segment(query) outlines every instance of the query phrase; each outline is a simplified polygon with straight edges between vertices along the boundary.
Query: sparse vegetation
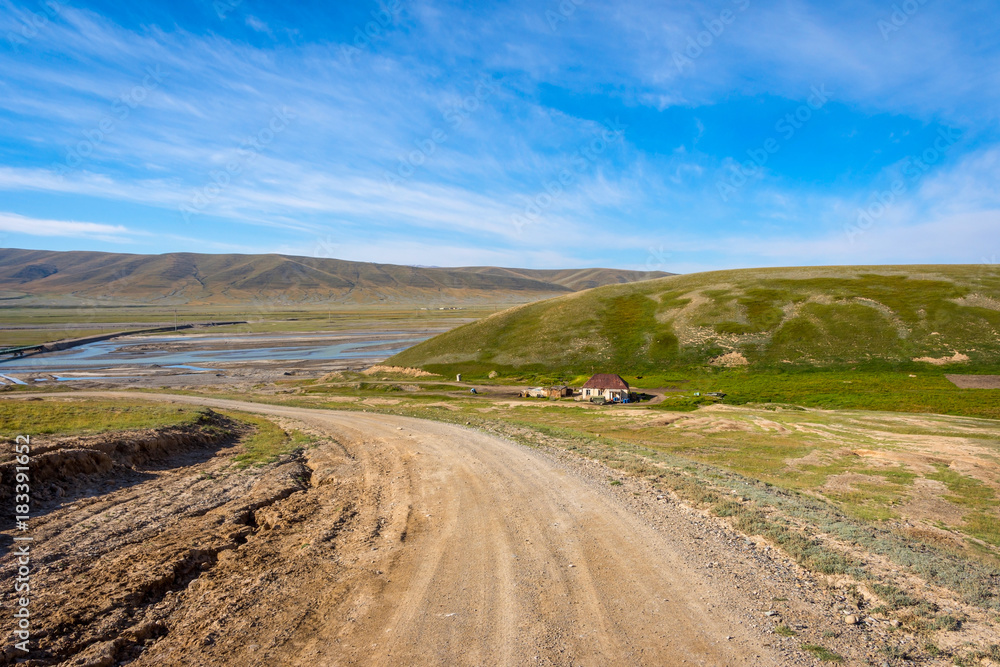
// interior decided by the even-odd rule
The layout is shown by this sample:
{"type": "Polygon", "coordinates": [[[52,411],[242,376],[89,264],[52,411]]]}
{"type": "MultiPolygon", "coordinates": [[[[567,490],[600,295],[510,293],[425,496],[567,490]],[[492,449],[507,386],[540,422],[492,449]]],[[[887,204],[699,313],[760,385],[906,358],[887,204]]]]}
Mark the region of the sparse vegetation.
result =
{"type": "Polygon", "coordinates": [[[983,664],[983,661],[988,659],[993,663],[1000,663],[1000,644],[993,644],[984,649],[978,649],[970,651],[965,654],[955,658],[954,664],[960,667],[976,667],[983,664]]]}
{"type": "Polygon", "coordinates": [[[887,658],[899,660],[906,660],[910,657],[908,651],[901,647],[891,643],[884,643],[879,648],[879,652],[887,658]]]}
{"type": "Polygon", "coordinates": [[[61,398],[53,401],[13,400],[0,401],[0,437],[11,438],[20,435],[32,435],[96,433],[113,430],[156,428],[194,423],[204,414],[204,410],[197,407],[180,407],[139,401],[107,400],[81,400],[61,398]]]}
{"type": "Polygon", "coordinates": [[[918,600],[911,597],[892,584],[884,584],[874,583],[871,587],[874,593],[878,595],[883,602],[883,606],[879,610],[885,612],[889,612],[908,607],[912,607],[918,604],[918,600]]]}
{"type": "Polygon", "coordinates": [[[844,662],[844,658],[840,655],[820,645],[804,644],[802,649],[812,654],[818,659],[825,662],[844,662]]]}
{"type": "Polygon", "coordinates": [[[242,441],[244,452],[235,456],[234,459],[238,468],[245,468],[251,466],[261,466],[275,461],[281,456],[307,446],[311,441],[310,437],[298,431],[286,432],[269,419],[260,416],[238,411],[220,411],[220,413],[237,420],[250,424],[254,431],[242,441]]]}
{"type": "Polygon", "coordinates": [[[962,624],[961,620],[950,615],[942,615],[934,619],[930,629],[934,630],[957,631],[961,628],[962,624]]]}

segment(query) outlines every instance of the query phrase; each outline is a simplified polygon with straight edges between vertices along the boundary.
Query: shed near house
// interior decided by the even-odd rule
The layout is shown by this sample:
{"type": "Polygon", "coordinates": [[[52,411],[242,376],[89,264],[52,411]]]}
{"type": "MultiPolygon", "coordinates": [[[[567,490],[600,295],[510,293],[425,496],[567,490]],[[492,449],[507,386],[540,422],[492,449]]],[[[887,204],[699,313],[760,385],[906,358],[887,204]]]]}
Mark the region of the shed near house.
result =
{"type": "Polygon", "coordinates": [[[569,397],[573,395],[573,391],[569,386],[564,385],[560,386],[549,387],[548,396],[550,399],[555,398],[569,397]]]}
{"type": "Polygon", "coordinates": [[[543,387],[531,387],[526,390],[520,394],[524,397],[541,398],[548,398],[548,390],[543,387]]]}
{"type": "Polygon", "coordinates": [[[598,397],[602,397],[609,401],[623,402],[629,400],[630,390],[629,384],[616,374],[595,374],[581,387],[581,400],[591,400],[598,397]]]}

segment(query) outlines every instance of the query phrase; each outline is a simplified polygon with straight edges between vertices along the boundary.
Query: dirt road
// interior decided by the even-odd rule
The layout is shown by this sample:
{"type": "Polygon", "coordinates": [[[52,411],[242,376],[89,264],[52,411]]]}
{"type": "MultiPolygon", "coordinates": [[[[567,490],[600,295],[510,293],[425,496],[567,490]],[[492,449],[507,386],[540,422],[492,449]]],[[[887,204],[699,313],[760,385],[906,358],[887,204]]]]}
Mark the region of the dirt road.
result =
{"type": "MultiPolygon", "coordinates": [[[[126,616],[141,627],[128,632],[136,665],[458,665],[678,665],[814,664],[777,649],[781,640],[746,619],[764,619],[754,582],[713,575],[690,546],[701,539],[685,521],[654,525],[609,490],[606,480],[586,476],[549,454],[458,426],[393,416],[303,409],[183,396],[142,397],[269,414],[323,438],[299,460],[285,460],[246,482],[221,456],[191,462],[105,496],[51,511],[38,524],[39,548],[63,575],[39,582],[43,599],[60,606],[58,588],[89,583],[86,577],[135,576],[143,559],[167,558],[179,541],[193,540],[182,562],[201,562],[191,575],[175,575],[160,594],[125,597],[126,616]],[[97,517],[137,515],[162,512],[135,529],[105,528],[97,517]],[[69,572],[80,551],[105,562],[99,574],[69,572]],[[99,555],[103,531],[129,536],[115,552],[99,555]],[[229,525],[238,527],[226,544],[214,543],[229,525]],[[131,570],[109,567],[125,555],[134,563],[131,570]],[[86,535],[68,528],[85,522],[94,526],[86,535]]],[[[105,631],[101,643],[81,640],[66,665],[113,664],[128,652],[105,631]]],[[[92,396],[136,395],[89,391],[92,396]]]]}

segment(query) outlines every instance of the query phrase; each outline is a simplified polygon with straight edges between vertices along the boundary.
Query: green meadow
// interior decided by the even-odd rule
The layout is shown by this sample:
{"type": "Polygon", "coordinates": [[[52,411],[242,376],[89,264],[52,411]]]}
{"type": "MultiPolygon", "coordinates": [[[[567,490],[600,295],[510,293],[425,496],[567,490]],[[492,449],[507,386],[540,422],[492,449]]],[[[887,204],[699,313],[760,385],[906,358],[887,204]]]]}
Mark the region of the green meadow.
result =
{"type": "Polygon", "coordinates": [[[903,266],[897,267],[842,267],[738,270],[675,276],[633,284],[607,286],[517,307],[459,328],[399,353],[387,363],[416,367],[446,375],[461,372],[475,378],[495,372],[503,376],[532,374],[613,372],[636,375],[718,367],[740,367],[777,371],[816,368],[888,372],[926,369],[933,359],[943,365],[948,359],[980,369],[1000,367],[1000,269],[993,266],[903,266]]]}

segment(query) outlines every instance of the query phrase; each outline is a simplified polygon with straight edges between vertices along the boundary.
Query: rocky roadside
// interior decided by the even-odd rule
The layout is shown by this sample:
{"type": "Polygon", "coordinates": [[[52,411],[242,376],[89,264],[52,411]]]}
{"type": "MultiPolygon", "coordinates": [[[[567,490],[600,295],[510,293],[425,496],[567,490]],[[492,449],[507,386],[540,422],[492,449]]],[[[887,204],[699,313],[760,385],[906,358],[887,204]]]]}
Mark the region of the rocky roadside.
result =
{"type": "Polygon", "coordinates": [[[851,578],[820,576],[801,567],[781,550],[758,536],[747,536],[735,530],[727,520],[693,506],[664,485],[657,485],[575,452],[550,436],[532,433],[528,438],[525,429],[490,423],[485,430],[536,446],[591,482],[593,486],[643,518],[651,526],[668,535],[685,561],[705,572],[705,576],[732,584],[716,590],[737,589],[744,594],[721,598],[714,592],[716,606],[740,610],[742,621],[763,643],[777,650],[793,665],[845,664],[890,667],[913,664],[942,665],[1000,665],[996,647],[1000,640],[989,614],[950,599],[943,610],[966,620],[964,624],[932,634],[908,632],[899,621],[875,612],[880,600],[851,578]],[[955,647],[951,651],[939,647],[955,647]]]}
{"type": "Polygon", "coordinates": [[[849,598],[843,591],[830,590],[814,576],[761,538],[749,538],[735,531],[723,520],[692,508],[667,490],[621,474],[603,465],[561,452],[554,452],[563,463],[591,481],[658,530],[669,532],[671,541],[686,562],[705,571],[705,577],[725,581],[731,585],[718,587],[714,591],[739,590],[743,595],[720,598],[715,591],[715,606],[741,610],[742,622],[764,644],[778,650],[790,665],[813,665],[828,662],[878,666],[902,664],[902,655],[913,656],[922,652],[918,638],[905,635],[890,624],[877,621],[866,614],[866,603],[862,600],[849,598]],[[609,478],[621,483],[611,486],[609,478]]]}

